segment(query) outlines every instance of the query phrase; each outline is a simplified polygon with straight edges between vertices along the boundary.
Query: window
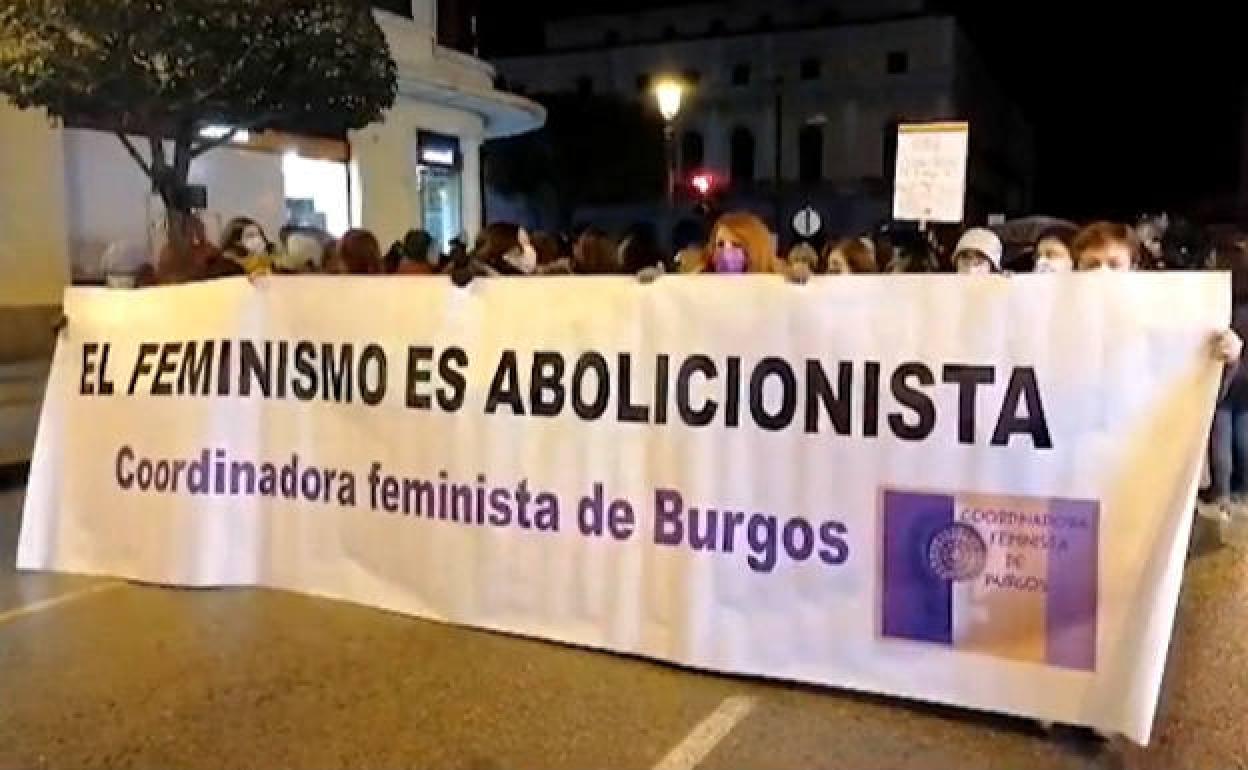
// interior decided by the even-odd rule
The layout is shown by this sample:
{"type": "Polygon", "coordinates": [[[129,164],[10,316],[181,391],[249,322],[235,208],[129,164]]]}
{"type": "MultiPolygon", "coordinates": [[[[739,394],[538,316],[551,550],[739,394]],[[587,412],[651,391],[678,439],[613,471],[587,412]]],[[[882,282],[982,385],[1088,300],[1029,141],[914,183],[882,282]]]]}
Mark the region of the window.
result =
{"type": "Polygon", "coordinates": [[[594,89],[594,85],[592,77],[586,76],[581,76],[576,79],[576,90],[579,95],[591,95],[594,89]]]}
{"type": "Polygon", "coordinates": [[[726,33],[726,26],[724,20],[716,18],[710,24],[708,30],[708,34],[714,36],[722,35],[726,33]]]}
{"type": "Polygon", "coordinates": [[[668,25],[663,28],[662,37],[665,40],[672,40],[676,38],[678,33],[675,27],[671,25],[668,25]]]}
{"type": "Polygon", "coordinates": [[[621,36],[619,31],[615,29],[608,29],[604,35],[603,40],[603,44],[606,46],[616,46],[620,44],[621,40],[621,36]]]}
{"type": "Polygon", "coordinates": [[[733,67],[731,78],[733,86],[744,86],[749,84],[751,77],[751,68],[749,64],[738,64],[733,67]]]}
{"type": "Polygon", "coordinates": [[[759,16],[756,22],[756,29],[760,31],[768,31],[772,29],[774,25],[773,17],[769,14],[764,14],[759,16]]]}
{"type": "Polygon", "coordinates": [[[639,92],[643,92],[649,90],[651,82],[651,75],[643,73],[638,75],[636,79],[636,87],[639,92]]]}
{"type": "Polygon", "coordinates": [[[800,78],[803,80],[818,80],[821,76],[821,61],[816,58],[806,58],[801,60],[800,65],[800,78]]]}
{"type": "Polygon", "coordinates": [[[681,154],[680,161],[682,171],[687,174],[702,167],[704,163],[704,141],[701,132],[691,130],[684,133],[681,139],[681,154]]]}
{"type": "Polygon", "coordinates": [[[739,126],[733,129],[730,139],[731,153],[730,173],[734,183],[749,183],[754,180],[755,162],[755,140],[752,132],[747,128],[739,126]]]}
{"type": "Polygon", "coordinates": [[[702,77],[700,71],[694,69],[684,70],[683,76],[688,87],[695,87],[699,85],[702,77]]]}
{"type": "Polygon", "coordinates": [[[907,51],[892,51],[887,54],[887,73],[891,75],[898,75],[907,73],[909,70],[909,57],[907,51]]]}
{"type": "Polygon", "coordinates": [[[802,183],[816,183],[823,180],[823,152],[824,138],[822,125],[806,125],[801,130],[799,137],[799,178],[802,183]]]}

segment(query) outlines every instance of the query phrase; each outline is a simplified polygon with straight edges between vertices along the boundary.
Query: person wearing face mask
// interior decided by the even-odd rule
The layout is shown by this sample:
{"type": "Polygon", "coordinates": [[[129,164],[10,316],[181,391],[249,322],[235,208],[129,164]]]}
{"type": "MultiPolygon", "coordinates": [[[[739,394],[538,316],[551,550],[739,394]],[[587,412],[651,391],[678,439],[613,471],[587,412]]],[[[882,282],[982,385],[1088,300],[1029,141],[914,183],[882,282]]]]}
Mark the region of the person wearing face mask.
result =
{"type": "Polygon", "coordinates": [[[1074,233],[1069,227],[1051,227],[1042,232],[1036,240],[1033,248],[1035,264],[1034,273],[1068,273],[1074,270],[1074,261],[1072,247],[1072,241],[1074,233]]]}
{"type": "Polygon", "coordinates": [[[248,275],[261,275],[273,272],[273,261],[274,247],[261,226],[251,218],[237,217],[228,222],[223,232],[221,240],[221,247],[224,257],[234,262],[248,275]]]}
{"type": "Polygon", "coordinates": [[[709,258],[703,272],[722,274],[767,273],[777,273],[777,260],[771,234],[764,223],[752,213],[738,211],[723,214],[716,223],[706,250],[709,258]]]}
{"type": "Polygon", "coordinates": [[[954,264],[956,272],[962,274],[990,274],[1000,272],[1000,268],[1003,250],[1002,242],[997,234],[985,228],[971,228],[962,235],[954,250],[954,264]]]}

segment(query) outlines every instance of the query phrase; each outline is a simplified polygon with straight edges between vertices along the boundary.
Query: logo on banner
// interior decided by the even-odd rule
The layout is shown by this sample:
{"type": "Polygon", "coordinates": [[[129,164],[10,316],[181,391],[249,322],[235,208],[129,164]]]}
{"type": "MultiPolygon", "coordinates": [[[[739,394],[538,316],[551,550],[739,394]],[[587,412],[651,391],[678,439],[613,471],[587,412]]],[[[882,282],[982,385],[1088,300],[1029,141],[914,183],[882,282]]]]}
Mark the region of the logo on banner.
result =
{"type": "Polygon", "coordinates": [[[886,638],[921,642],[1010,659],[1088,671],[1095,669],[1097,630],[1099,504],[1093,501],[970,494],[948,494],[887,490],[881,494],[881,635],[886,638]]]}

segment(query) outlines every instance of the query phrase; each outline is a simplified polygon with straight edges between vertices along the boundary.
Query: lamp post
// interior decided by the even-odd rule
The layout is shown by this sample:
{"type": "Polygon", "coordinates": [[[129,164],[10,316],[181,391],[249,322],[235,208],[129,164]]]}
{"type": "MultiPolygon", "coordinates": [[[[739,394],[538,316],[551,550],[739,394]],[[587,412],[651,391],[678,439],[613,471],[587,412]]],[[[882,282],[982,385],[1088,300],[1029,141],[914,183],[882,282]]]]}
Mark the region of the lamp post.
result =
{"type": "Polygon", "coordinates": [[[676,174],[676,162],[674,142],[674,122],[681,108],[686,85],[679,79],[669,77],[660,79],[656,85],[654,91],[659,111],[664,120],[664,139],[667,168],[667,201],[670,214],[675,204],[676,174]]]}

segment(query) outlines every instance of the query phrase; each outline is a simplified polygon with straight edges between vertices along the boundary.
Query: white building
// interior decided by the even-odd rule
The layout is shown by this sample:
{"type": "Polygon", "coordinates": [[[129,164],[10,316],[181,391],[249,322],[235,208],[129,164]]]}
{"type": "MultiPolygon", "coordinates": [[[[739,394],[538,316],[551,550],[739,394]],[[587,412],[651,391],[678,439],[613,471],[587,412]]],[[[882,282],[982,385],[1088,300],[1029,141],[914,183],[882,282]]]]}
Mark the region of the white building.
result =
{"type": "Polygon", "coordinates": [[[1031,133],[1019,110],[994,83],[951,16],[925,13],[923,0],[742,0],[630,14],[584,16],[547,24],[544,52],[494,60],[508,87],[522,93],[585,91],[611,92],[649,100],[651,85],[662,75],[679,75],[691,88],[676,126],[681,171],[705,169],[730,182],[735,194],[750,190],[770,197],[777,175],[791,203],[814,194],[886,198],[895,157],[895,134],[897,122],[958,119],[970,120],[972,141],[968,209],[972,217],[995,211],[1023,212],[1029,204],[1033,157],[1031,133]]]}
{"type": "MultiPolygon", "coordinates": [[[[399,97],[382,122],[338,140],[264,134],[202,156],[191,168],[191,182],[206,186],[207,208],[202,214],[211,236],[230,218],[243,214],[259,221],[272,236],[293,218],[321,222],[335,235],[357,225],[373,231],[385,246],[413,227],[425,227],[444,243],[461,233],[471,239],[481,226],[480,147],[485,140],[531,130],[543,124],[544,110],[532,101],[494,89],[494,70],[483,62],[438,43],[439,11],[458,11],[446,0],[387,0],[377,14],[399,69],[399,97]]],[[[100,257],[111,242],[126,241],[154,255],[163,243],[163,210],[146,177],[112,134],[52,124],[44,112],[15,110],[0,98],[0,465],[28,456],[34,429],[37,401],[52,342],[51,324],[70,278],[91,282],[100,278],[100,257]]]]}
{"type": "MultiPolygon", "coordinates": [[[[494,71],[488,64],[438,43],[436,0],[401,0],[411,16],[380,10],[376,12],[398,66],[400,94],[383,121],[340,140],[264,135],[204,155],[193,164],[190,182],[206,186],[207,206],[203,216],[211,236],[230,218],[242,214],[258,220],[272,236],[293,217],[320,222],[337,235],[354,225],[368,228],[386,245],[413,227],[426,227],[444,242],[462,234],[472,238],[481,225],[480,146],[486,140],[540,127],[545,115],[539,104],[494,89],[494,71]]],[[[0,104],[0,304],[56,304],[68,276],[89,280],[99,276],[99,258],[109,243],[124,240],[158,251],[164,212],[144,175],[112,134],[51,124],[41,112],[19,110],[0,104]]]]}

